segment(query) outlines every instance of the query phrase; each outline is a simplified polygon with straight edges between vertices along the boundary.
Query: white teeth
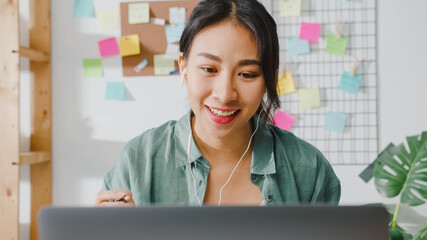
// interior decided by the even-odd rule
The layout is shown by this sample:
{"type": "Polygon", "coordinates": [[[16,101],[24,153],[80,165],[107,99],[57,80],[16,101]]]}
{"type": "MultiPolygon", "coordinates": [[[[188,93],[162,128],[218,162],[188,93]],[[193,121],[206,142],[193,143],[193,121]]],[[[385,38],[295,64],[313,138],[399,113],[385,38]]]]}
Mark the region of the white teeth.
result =
{"type": "Polygon", "coordinates": [[[226,117],[234,114],[237,110],[231,111],[223,111],[215,109],[208,107],[215,115],[223,117],[226,117]]]}

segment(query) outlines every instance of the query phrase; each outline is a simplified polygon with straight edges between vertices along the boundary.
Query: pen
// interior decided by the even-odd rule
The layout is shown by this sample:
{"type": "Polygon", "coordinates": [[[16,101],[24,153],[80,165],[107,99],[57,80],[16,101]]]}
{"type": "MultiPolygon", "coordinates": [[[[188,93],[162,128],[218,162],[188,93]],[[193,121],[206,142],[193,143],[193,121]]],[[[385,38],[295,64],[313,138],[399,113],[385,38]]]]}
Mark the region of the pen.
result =
{"type": "Polygon", "coordinates": [[[119,199],[109,200],[107,201],[110,202],[126,202],[130,200],[130,196],[124,195],[123,197],[119,199]]]}

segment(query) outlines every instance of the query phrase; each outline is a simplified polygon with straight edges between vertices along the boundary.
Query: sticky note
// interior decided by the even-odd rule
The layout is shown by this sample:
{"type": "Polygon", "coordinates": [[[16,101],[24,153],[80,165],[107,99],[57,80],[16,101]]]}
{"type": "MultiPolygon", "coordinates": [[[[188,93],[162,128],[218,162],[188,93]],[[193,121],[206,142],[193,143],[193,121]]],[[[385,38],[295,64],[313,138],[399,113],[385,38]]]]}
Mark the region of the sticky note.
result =
{"type": "Polygon", "coordinates": [[[327,130],[336,132],[343,133],[345,128],[346,123],[347,115],[343,113],[331,112],[331,111],[327,113],[325,119],[325,123],[324,128],[327,130]]]}
{"type": "Polygon", "coordinates": [[[108,100],[113,100],[122,101],[126,98],[125,97],[126,90],[124,82],[107,82],[105,95],[105,99],[108,100]]]}
{"type": "Polygon", "coordinates": [[[149,3],[132,3],[128,4],[128,18],[129,24],[148,23],[150,20],[149,7],[149,3]]]}
{"type": "Polygon", "coordinates": [[[300,16],[301,14],[301,0],[280,0],[280,16],[284,17],[291,16],[300,16]]]}
{"type": "Polygon", "coordinates": [[[186,17],[186,9],[183,7],[172,7],[170,8],[169,9],[169,20],[170,24],[176,24],[185,23],[186,17]]]}
{"type": "Polygon", "coordinates": [[[287,72],[282,75],[281,77],[279,74],[278,83],[278,95],[282,95],[290,93],[295,92],[295,90],[293,78],[291,73],[289,72],[287,72]]]}
{"type": "Polygon", "coordinates": [[[328,37],[325,52],[332,54],[334,54],[340,56],[344,56],[346,51],[347,41],[348,39],[345,37],[337,38],[339,37],[333,34],[329,34],[328,37]]]}
{"type": "Polygon", "coordinates": [[[94,7],[93,0],[75,0],[74,4],[73,15],[74,17],[79,18],[89,18],[94,17],[94,7]]]}
{"type": "Polygon", "coordinates": [[[317,88],[307,88],[305,89],[299,89],[299,92],[298,90],[300,105],[301,109],[305,109],[316,108],[321,106],[320,101],[320,96],[319,89],[317,88]]]}
{"type": "Polygon", "coordinates": [[[95,59],[83,59],[83,76],[86,77],[99,77],[103,75],[102,68],[102,64],[101,59],[97,58],[95,59]]]}
{"type": "Polygon", "coordinates": [[[158,55],[154,55],[154,69],[155,75],[169,75],[170,73],[171,72],[175,70],[175,61],[169,58],[162,54],[158,55]]]}
{"type": "Polygon", "coordinates": [[[361,83],[362,79],[362,76],[358,74],[355,74],[354,77],[351,77],[351,74],[348,72],[343,72],[340,83],[338,87],[338,89],[351,93],[355,95],[357,94],[360,88],[361,83]]]}
{"type": "Polygon", "coordinates": [[[161,18],[151,18],[151,23],[158,25],[162,25],[161,26],[165,25],[166,20],[161,18]]]}
{"type": "Polygon", "coordinates": [[[302,22],[300,28],[300,39],[306,40],[310,42],[318,42],[321,32],[321,24],[313,23],[302,22]]]}
{"type": "Polygon", "coordinates": [[[165,28],[165,29],[167,40],[167,42],[170,43],[179,42],[183,31],[184,31],[185,25],[186,24],[174,24],[170,25],[166,25],[165,28]]]}
{"type": "Polygon", "coordinates": [[[273,119],[273,124],[285,130],[290,131],[295,121],[295,116],[292,115],[282,111],[278,110],[275,115],[273,119]]]}
{"type": "Polygon", "coordinates": [[[118,12],[114,10],[101,10],[97,12],[98,29],[102,30],[106,30],[117,29],[118,25],[118,12]]]}
{"type": "Polygon", "coordinates": [[[122,36],[120,39],[120,52],[121,56],[129,56],[136,55],[140,54],[140,44],[139,35],[137,34],[132,35],[122,36]]]}
{"type": "Polygon", "coordinates": [[[134,67],[135,72],[139,72],[143,69],[148,65],[148,61],[149,60],[145,59],[144,60],[140,62],[137,66],[134,67]]]}
{"type": "Polygon", "coordinates": [[[306,54],[310,53],[310,49],[309,42],[306,40],[302,40],[297,36],[290,36],[292,37],[288,37],[288,44],[289,54],[292,56],[306,54]]]}
{"type": "Polygon", "coordinates": [[[175,44],[168,44],[167,47],[165,54],[167,57],[176,61],[180,60],[179,59],[180,50],[179,49],[179,45],[175,44]]]}
{"type": "Polygon", "coordinates": [[[98,44],[100,52],[101,57],[107,57],[116,55],[120,53],[118,45],[115,37],[111,37],[104,40],[99,41],[98,44]]]}

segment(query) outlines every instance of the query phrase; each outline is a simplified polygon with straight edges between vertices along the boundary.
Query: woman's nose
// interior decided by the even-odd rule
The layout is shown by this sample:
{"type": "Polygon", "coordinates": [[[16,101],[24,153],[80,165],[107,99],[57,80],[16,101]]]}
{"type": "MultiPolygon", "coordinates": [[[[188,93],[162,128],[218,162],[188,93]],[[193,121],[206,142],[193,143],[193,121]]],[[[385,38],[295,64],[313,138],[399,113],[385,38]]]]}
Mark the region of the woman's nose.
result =
{"type": "Polygon", "coordinates": [[[223,72],[225,73],[220,74],[216,80],[215,79],[214,87],[212,93],[215,98],[220,102],[225,104],[230,102],[235,101],[238,99],[238,94],[236,90],[235,82],[232,74],[230,74],[223,72]]]}

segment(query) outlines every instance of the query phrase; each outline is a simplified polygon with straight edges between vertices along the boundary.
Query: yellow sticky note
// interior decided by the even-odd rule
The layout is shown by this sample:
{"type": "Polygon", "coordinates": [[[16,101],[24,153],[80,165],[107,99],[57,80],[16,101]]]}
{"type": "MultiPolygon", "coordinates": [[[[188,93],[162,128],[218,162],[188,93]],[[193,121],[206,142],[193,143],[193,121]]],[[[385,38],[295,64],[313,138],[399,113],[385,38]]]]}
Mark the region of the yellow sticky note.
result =
{"type": "Polygon", "coordinates": [[[103,30],[117,29],[118,25],[118,12],[113,10],[101,10],[103,11],[98,11],[97,13],[98,29],[103,30]]]}
{"type": "Polygon", "coordinates": [[[280,0],[280,16],[284,17],[289,16],[300,16],[301,14],[301,0],[280,0]]]}
{"type": "Polygon", "coordinates": [[[303,109],[316,108],[321,106],[320,101],[320,96],[319,89],[317,88],[309,88],[305,89],[299,89],[298,94],[299,92],[300,107],[303,109]]]}
{"type": "Polygon", "coordinates": [[[163,54],[158,54],[160,55],[154,55],[154,69],[155,75],[170,75],[171,72],[175,70],[175,62],[174,60],[167,57],[163,54]]]}
{"type": "Polygon", "coordinates": [[[131,3],[129,4],[128,5],[128,18],[129,24],[148,23],[150,20],[150,16],[149,12],[150,8],[149,7],[149,3],[131,3]]]}
{"type": "Polygon", "coordinates": [[[139,35],[137,34],[132,35],[122,36],[120,39],[120,52],[121,56],[126,56],[139,55],[140,53],[140,44],[139,35]]]}
{"type": "Polygon", "coordinates": [[[292,76],[293,75],[289,72],[287,72],[282,75],[281,77],[280,74],[278,80],[278,85],[277,89],[278,95],[282,95],[290,93],[295,92],[295,88],[294,83],[292,76]]]}

